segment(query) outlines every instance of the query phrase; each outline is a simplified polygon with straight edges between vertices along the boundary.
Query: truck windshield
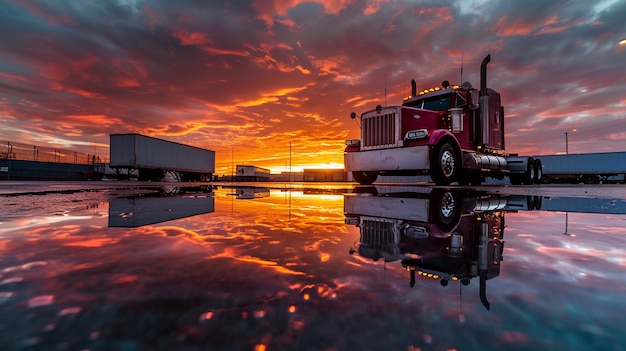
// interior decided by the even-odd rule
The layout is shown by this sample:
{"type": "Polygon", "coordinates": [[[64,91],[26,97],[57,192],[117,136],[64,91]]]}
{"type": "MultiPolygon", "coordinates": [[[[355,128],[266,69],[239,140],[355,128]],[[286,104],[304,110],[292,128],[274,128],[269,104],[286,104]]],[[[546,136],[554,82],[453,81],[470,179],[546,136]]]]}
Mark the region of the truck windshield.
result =
{"type": "Polygon", "coordinates": [[[450,95],[441,95],[426,99],[420,100],[415,101],[411,103],[404,105],[407,106],[424,109],[428,110],[443,111],[450,109],[451,99],[450,95]]]}
{"type": "Polygon", "coordinates": [[[444,96],[436,97],[430,99],[424,100],[423,107],[421,108],[428,110],[432,110],[441,111],[448,110],[450,107],[451,100],[449,95],[444,96]]]}

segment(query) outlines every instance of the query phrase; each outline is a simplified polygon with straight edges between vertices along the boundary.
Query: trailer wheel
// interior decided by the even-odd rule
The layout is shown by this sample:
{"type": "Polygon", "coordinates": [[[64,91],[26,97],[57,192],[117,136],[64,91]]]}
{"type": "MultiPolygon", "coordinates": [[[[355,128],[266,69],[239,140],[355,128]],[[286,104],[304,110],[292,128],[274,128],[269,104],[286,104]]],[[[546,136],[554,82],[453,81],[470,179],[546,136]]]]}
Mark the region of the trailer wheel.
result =
{"type": "Polygon", "coordinates": [[[370,185],[375,182],[378,176],[377,172],[355,171],[352,174],[355,181],[362,185],[370,185]]]}
{"type": "Polygon", "coordinates": [[[590,174],[586,174],[588,175],[583,175],[581,179],[584,184],[597,184],[599,183],[599,179],[596,175],[590,174]]]}
{"type": "Polygon", "coordinates": [[[541,210],[542,204],[542,196],[536,195],[530,195],[526,197],[527,203],[527,209],[530,211],[537,210],[541,210]]]}
{"type": "Polygon", "coordinates": [[[529,157],[527,161],[527,165],[526,170],[523,177],[523,184],[528,185],[533,184],[535,180],[535,163],[533,158],[529,157]]]}
{"type": "Polygon", "coordinates": [[[431,160],[431,167],[430,174],[433,181],[438,185],[448,185],[457,180],[459,175],[461,166],[458,154],[455,150],[453,146],[446,142],[444,142],[436,147],[433,152],[431,160]]]}
{"type": "Polygon", "coordinates": [[[543,176],[542,163],[540,159],[535,159],[534,162],[534,183],[537,184],[542,184],[543,182],[543,176]]]}

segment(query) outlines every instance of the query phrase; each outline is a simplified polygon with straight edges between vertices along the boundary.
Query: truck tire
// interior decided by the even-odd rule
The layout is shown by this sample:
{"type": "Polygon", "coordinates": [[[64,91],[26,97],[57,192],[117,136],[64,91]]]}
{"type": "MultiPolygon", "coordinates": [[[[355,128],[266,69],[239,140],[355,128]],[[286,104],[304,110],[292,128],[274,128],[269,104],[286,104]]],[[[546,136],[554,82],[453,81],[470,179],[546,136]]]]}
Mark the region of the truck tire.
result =
{"type": "Polygon", "coordinates": [[[581,177],[582,182],[585,184],[599,184],[599,179],[596,175],[592,174],[586,174],[581,177]]]}
{"type": "Polygon", "coordinates": [[[436,147],[433,151],[431,159],[431,164],[430,175],[435,184],[440,185],[449,185],[459,178],[461,167],[460,159],[453,146],[446,142],[444,142],[436,147]]]}
{"type": "Polygon", "coordinates": [[[529,195],[526,197],[527,205],[527,209],[530,211],[537,210],[541,210],[542,204],[542,196],[538,195],[529,195]]]}
{"type": "Polygon", "coordinates": [[[535,173],[534,176],[534,183],[537,184],[542,184],[543,182],[543,176],[542,163],[540,159],[535,159],[534,162],[535,173]]]}
{"type": "Polygon", "coordinates": [[[530,185],[534,183],[535,179],[535,163],[533,158],[529,157],[527,161],[527,164],[526,171],[523,176],[523,184],[526,185],[530,185]]]}
{"type": "Polygon", "coordinates": [[[375,182],[378,176],[377,172],[355,171],[352,174],[355,181],[362,185],[370,185],[375,182]]]}
{"type": "Polygon", "coordinates": [[[456,193],[448,190],[434,189],[430,195],[430,213],[432,220],[439,228],[442,232],[449,232],[457,226],[461,217],[461,201],[456,193]]]}

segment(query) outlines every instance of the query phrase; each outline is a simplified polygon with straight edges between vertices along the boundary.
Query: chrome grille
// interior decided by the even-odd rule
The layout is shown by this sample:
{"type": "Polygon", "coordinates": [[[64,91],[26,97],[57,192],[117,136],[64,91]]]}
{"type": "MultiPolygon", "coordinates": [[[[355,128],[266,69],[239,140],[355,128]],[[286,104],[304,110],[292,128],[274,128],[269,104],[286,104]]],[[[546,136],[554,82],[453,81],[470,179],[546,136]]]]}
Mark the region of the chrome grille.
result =
{"type": "Polygon", "coordinates": [[[384,110],[380,113],[374,113],[362,116],[362,149],[374,149],[395,146],[396,142],[398,138],[396,132],[396,124],[397,114],[395,109],[391,110],[384,110]]]}
{"type": "Polygon", "coordinates": [[[361,245],[366,245],[367,247],[384,251],[388,251],[391,247],[395,247],[399,243],[400,235],[395,221],[376,218],[362,218],[361,223],[361,245]]]}

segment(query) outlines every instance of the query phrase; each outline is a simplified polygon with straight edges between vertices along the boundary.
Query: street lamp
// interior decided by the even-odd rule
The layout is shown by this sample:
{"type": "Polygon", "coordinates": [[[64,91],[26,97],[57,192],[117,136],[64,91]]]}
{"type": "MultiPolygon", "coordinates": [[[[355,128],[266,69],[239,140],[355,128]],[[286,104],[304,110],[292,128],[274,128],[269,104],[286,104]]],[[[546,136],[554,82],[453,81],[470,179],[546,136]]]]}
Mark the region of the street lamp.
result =
{"type": "MultiPolygon", "coordinates": [[[[566,150],[566,154],[568,154],[568,138],[569,130],[568,132],[564,132],[565,136],[565,142],[566,150]]],[[[571,132],[575,132],[577,131],[576,129],[572,129],[571,132]]]]}
{"type": "Polygon", "coordinates": [[[619,43],[621,45],[626,45],[626,38],[622,39],[619,43]]]}

